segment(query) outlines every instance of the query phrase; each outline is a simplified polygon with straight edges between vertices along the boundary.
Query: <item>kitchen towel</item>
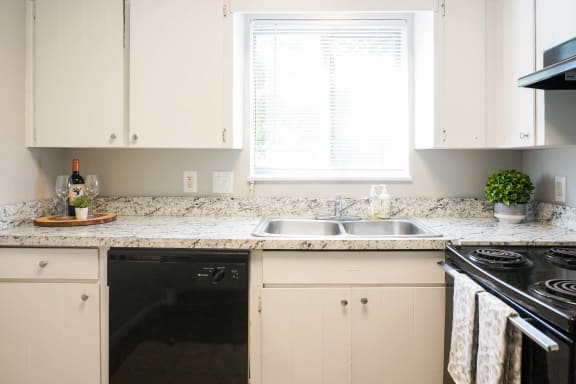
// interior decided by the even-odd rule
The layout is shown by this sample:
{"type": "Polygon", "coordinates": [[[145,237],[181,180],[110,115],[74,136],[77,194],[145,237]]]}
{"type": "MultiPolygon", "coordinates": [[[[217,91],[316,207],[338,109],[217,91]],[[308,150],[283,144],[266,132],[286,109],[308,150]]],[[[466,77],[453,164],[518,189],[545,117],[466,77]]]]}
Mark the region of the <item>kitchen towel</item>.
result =
{"type": "Polygon", "coordinates": [[[516,311],[491,294],[485,292],[478,295],[479,328],[478,341],[477,370],[476,380],[477,384],[520,384],[521,370],[521,332],[508,322],[508,318],[518,315],[516,311]]]}
{"type": "Polygon", "coordinates": [[[476,356],[477,339],[476,314],[476,296],[479,292],[483,292],[482,288],[465,275],[460,273],[456,275],[454,283],[453,310],[451,341],[448,366],[447,367],[448,371],[456,384],[470,384],[474,383],[476,356]]]}

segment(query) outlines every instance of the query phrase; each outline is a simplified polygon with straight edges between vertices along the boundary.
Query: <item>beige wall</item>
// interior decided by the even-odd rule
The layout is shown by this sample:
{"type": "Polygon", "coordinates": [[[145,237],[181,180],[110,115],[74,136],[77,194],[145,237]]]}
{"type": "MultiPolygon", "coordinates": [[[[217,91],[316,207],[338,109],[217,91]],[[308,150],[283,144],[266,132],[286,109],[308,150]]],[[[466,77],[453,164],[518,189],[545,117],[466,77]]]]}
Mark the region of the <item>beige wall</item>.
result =
{"type": "MultiPolygon", "coordinates": [[[[249,196],[249,186],[247,182],[248,164],[248,155],[246,150],[173,150],[119,149],[69,149],[65,153],[66,163],[76,156],[81,159],[81,173],[85,175],[89,173],[98,173],[103,179],[103,195],[183,195],[183,170],[195,170],[199,173],[198,195],[211,195],[212,170],[230,170],[235,172],[235,196],[249,196]]],[[[503,168],[513,168],[522,169],[522,155],[521,151],[439,150],[421,150],[412,152],[413,182],[392,183],[390,189],[392,194],[398,196],[415,196],[438,197],[448,196],[463,197],[482,197],[484,183],[493,170],[503,168]]],[[[259,183],[254,186],[255,196],[294,196],[331,197],[338,192],[351,196],[361,197],[368,193],[369,185],[376,182],[304,183],[287,182],[281,183],[259,183]]]]}
{"type": "Polygon", "coordinates": [[[29,150],[25,148],[25,31],[25,0],[0,0],[0,7],[0,184],[0,205],[44,198],[52,196],[52,181],[62,163],[61,150],[29,150]]]}
{"type": "Polygon", "coordinates": [[[576,158],[576,147],[568,147],[559,149],[541,149],[526,151],[524,153],[524,169],[531,177],[535,185],[535,197],[539,200],[549,202],[554,202],[554,176],[567,176],[567,200],[566,205],[576,208],[576,167],[574,166],[576,158]]]}

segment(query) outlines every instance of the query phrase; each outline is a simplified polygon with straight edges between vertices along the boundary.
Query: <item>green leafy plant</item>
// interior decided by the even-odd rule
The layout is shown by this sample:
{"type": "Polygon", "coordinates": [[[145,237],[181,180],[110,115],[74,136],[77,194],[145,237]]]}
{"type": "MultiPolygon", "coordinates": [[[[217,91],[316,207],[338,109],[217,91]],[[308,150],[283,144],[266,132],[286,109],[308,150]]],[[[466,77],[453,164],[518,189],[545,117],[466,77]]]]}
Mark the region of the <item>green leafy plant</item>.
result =
{"type": "Polygon", "coordinates": [[[488,179],[484,188],[486,197],[489,202],[496,203],[502,203],[506,205],[519,204],[524,204],[529,202],[531,194],[534,188],[529,176],[519,171],[511,169],[505,169],[494,172],[488,179]]]}
{"type": "Polygon", "coordinates": [[[74,199],[74,206],[78,208],[86,208],[90,206],[91,200],[89,196],[85,195],[80,195],[74,199]]]}

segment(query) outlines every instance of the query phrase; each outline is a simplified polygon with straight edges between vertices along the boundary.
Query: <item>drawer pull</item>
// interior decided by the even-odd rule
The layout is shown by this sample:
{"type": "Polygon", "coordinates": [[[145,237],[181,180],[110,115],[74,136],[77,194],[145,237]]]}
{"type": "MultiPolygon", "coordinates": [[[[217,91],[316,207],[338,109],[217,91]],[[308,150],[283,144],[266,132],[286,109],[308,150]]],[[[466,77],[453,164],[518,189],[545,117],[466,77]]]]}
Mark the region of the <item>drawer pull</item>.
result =
{"type": "Polygon", "coordinates": [[[48,261],[45,260],[41,260],[38,264],[40,268],[44,268],[48,265],[48,261]]]}
{"type": "Polygon", "coordinates": [[[348,301],[344,299],[340,301],[340,304],[345,307],[346,306],[348,305],[348,301]]]}
{"type": "Polygon", "coordinates": [[[366,304],[368,303],[368,299],[363,297],[363,298],[360,299],[360,301],[362,304],[366,304]]]}
{"type": "Polygon", "coordinates": [[[86,294],[82,294],[81,297],[82,301],[84,301],[84,302],[88,300],[89,298],[90,297],[86,294]]]}

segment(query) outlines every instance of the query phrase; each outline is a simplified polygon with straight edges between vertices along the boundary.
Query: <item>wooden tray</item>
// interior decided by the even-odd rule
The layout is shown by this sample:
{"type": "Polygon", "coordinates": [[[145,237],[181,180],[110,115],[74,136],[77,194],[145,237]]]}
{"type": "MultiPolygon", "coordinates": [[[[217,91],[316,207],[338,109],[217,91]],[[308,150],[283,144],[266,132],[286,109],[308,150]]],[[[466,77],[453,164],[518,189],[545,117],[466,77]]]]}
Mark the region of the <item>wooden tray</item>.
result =
{"type": "Polygon", "coordinates": [[[97,213],[96,215],[92,216],[85,220],[79,220],[72,216],[64,216],[58,215],[41,217],[34,220],[34,225],[38,226],[47,227],[58,227],[81,226],[100,224],[110,222],[116,220],[117,215],[113,213],[97,213]]]}

